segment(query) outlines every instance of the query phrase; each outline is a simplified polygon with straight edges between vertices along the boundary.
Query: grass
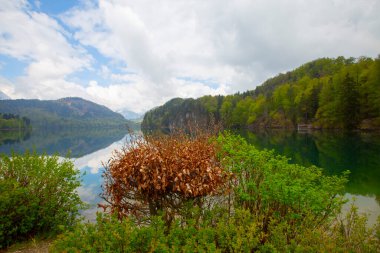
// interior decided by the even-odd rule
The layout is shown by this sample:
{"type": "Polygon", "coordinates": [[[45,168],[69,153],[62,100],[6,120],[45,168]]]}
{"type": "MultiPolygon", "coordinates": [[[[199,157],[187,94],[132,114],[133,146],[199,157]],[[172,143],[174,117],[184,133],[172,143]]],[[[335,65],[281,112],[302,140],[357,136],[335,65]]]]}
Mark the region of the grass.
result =
{"type": "Polygon", "coordinates": [[[51,244],[54,240],[54,238],[47,238],[49,239],[43,238],[33,238],[33,239],[23,242],[19,242],[14,244],[7,249],[4,250],[0,250],[0,253],[45,253],[49,252],[49,248],[51,244]]]}

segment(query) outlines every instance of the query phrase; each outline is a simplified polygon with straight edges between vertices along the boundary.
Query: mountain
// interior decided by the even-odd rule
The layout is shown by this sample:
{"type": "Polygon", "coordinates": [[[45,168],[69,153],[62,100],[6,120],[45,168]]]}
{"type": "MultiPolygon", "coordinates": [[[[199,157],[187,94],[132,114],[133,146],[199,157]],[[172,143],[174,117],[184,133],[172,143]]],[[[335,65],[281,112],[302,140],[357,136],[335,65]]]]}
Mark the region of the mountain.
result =
{"type": "Polygon", "coordinates": [[[9,96],[4,93],[5,92],[0,91],[0,100],[7,100],[11,99],[9,96]]]}
{"type": "Polygon", "coordinates": [[[141,114],[131,111],[127,109],[123,109],[116,111],[125,117],[124,118],[128,119],[129,120],[135,120],[139,119],[143,117],[143,114],[141,114]]]}
{"type": "MultiPolygon", "coordinates": [[[[195,100],[191,98],[187,99],[178,98],[174,98],[167,102],[163,105],[155,108],[147,112],[144,117],[141,127],[143,131],[148,130],[160,130],[167,133],[170,129],[178,127],[181,128],[185,126],[190,121],[197,122],[204,125],[209,119],[209,114],[206,107],[201,104],[200,99],[195,100]]],[[[204,97],[207,98],[212,96],[204,97]]]]}
{"type": "Polygon", "coordinates": [[[374,59],[366,57],[354,58],[322,58],[307,63],[289,72],[280,74],[266,81],[255,89],[244,92],[226,96],[206,96],[196,99],[173,99],[161,106],[148,111],[145,115],[141,126],[143,131],[150,130],[168,130],[174,127],[182,127],[189,121],[201,122],[205,123],[210,122],[211,118],[220,123],[226,128],[247,128],[251,129],[266,128],[283,128],[294,129],[300,126],[304,128],[357,129],[380,129],[380,56],[374,59]]]}
{"type": "Polygon", "coordinates": [[[120,114],[112,111],[106,107],[77,97],[69,97],[56,100],[19,99],[13,100],[0,100],[0,113],[9,113],[29,118],[33,127],[42,128],[75,128],[98,127],[124,127],[128,124],[133,124],[128,121],[120,114]]]}

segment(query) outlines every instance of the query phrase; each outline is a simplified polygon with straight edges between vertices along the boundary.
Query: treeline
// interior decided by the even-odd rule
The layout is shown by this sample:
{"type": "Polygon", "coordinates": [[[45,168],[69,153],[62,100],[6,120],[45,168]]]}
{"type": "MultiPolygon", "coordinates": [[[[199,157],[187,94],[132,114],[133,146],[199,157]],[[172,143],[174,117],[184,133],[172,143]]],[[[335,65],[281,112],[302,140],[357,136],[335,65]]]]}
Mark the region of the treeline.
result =
{"type": "Polygon", "coordinates": [[[209,121],[211,116],[228,128],[295,128],[299,124],[306,124],[310,127],[319,128],[350,129],[380,129],[380,56],[374,59],[366,57],[350,58],[339,57],[335,59],[323,58],[307,63],[294,70],[267,80],[254,90],[227,96],[206,96],[196,99],[174,99],[165,104],[146,113],[142,127],[146,129],[169,128],[175,125],[180,125],[188,119],[200,121],[209,121]]]}
{"type": "Polygon", "coordinates": [[[29,118],[25,117],[21,117],[18,115],[13,114],[9,113],[1,114],[0,112],[0,130],[13,130],[30,129],[31,127],[31,122],[29,118]]]}
{"type": "Polygon", "coordinates": [[[115,112],[104,106],[79,98],[71,97],[54,100],[19,99],[13,100],[0,100],[0,113],[6,113],[17,114],[30,118],[32,126],[36,129],[54,129],[58,130],[69,129],[108,128],[120,127],[125,129],[127,124],[132,128],[137,125],[127,120],[120,114],[115,112]]]}

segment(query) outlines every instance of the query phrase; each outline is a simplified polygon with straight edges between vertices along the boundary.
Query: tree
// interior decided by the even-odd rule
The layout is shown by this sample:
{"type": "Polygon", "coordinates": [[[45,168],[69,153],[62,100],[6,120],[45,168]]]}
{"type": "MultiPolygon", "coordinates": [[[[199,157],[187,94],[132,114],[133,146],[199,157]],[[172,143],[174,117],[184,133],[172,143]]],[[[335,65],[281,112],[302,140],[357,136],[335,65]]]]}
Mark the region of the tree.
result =
{"type": "Polygon", "coordinates": [[[251,106],[254,102],[252,98],[251,97],[247,97],[243,99],[239,101],[238,101],[232,113],[231,117],[232,125],[235,126],[240,127],[244,127],[247,123],[250,113],[249,111],[251,106]]]}
{"type": "Polygon", "coordinates": [[[235,101],[234,96],[230,95],[228,96],[226,96],[222,103],[220,111],[220,115],[224,125],[228,127],[232,126],[231,122],[231,118],[232,114],[235,104],[234,99],[235,101]]]}
{"type": "Polygon", "coordinates": [[[368,81],[368,102],[370,106],[370,116],[373,117],[380,117],[380,54],[375,60],[370,71],[368,81]]]}
{"type": "Polygon", "coordinates": [[[353,129],[358,126],[359,120],[359,96],[356,83],[353,77],[351,77],[349,73],[347,73],[340,87],[340,113],[341,119],[343,123],[344,128],[349,130],[353,129]]]}

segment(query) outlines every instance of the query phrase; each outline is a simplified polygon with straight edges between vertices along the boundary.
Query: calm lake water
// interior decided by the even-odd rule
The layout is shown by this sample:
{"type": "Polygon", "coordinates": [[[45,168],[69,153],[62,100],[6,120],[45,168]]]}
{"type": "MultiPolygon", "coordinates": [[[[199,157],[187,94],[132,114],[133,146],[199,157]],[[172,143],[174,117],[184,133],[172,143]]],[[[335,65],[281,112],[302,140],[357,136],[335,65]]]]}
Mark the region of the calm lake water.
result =
{"type": "MultiPolygon", "coordinates": [[[[356,133],[347,135],[337,132],[319,132],[304,133],[284,131],[269,131],[256,133],[246,132],[240,134],[259,149],[274,149],[276,153],[284,155],[290,158],[290,162],[308,166],[315,165],[324,168],[327,174],[340,174],[346,170],[351,170],[350,180],[346,188],[346,196],[351,199],[355,197],[360,210],[369,213],[370,223],[374,223],[380,212],[380,133],[356,133]]],[[[36,131],[29,133],[0,132],[0,152],[8,154],[13,150],[17,152],[23,152],[27,149],[34,149],[40,153],[52,154],[56,153],[62,156],[66,156],[70,150],[70,156],[73,160],[76,168],[85,174],[83,178],[83,183],[79,190],[80,197],[90,204],[91,208],[83,213],[91,221],[95,216],[97,205],[101,200],[99,195],[101,191],[103,162],[107,162],[114,150],[121,148],[128,139],[126,130],[121,129],[79,130],[54,131],[36,131]]]]}
{"type": "MultiPolygon", "coordinates": [[[[341,175],[345,170],[350,170],[349,181],[346,187],[346,197],[351,200],[355,199],[355,202],[361,211],[369,214],[369,223],[373,224],[380,213],[380,133],[368,132],[348,133],[350,134],[334,131],[322,131],[304,132],[277,130],[270,131],[246,132],[239,133],[246,138],[248,142],[260,149],[273,149],[278,154],[284,155],[289,158],[291,163],[301,164],[305,166],[315,165],[324,169],[324,172],[329,175],[341,175]]],[[[349,208],[347,203],[345,209],[349,208]]]]}
{"type": "Polygon", "coordinates": [[[90,204],[90,208],[82,212],[86,219],[94,222],[97,210],[102,210],[97,208],[97,204],[103,200],[98,196],[101,192],[103,163],[106,163],[111,156],[113,151],[122,147],[128,139],[127,130],[123,129],[109,129],[79,130],[75,130],[53,131],[32,131],[31,133],[11,132],[0,132],[0,153],[10,154],[13,151],[19,153],[28,150],[35,150],[39,153],[45,153],[49,155],[56,154],[63,157],[69,156],[73,161],[76,168],[83,174],[82,179],[82,186],[77,190],[82,200],[90,204]]]}

